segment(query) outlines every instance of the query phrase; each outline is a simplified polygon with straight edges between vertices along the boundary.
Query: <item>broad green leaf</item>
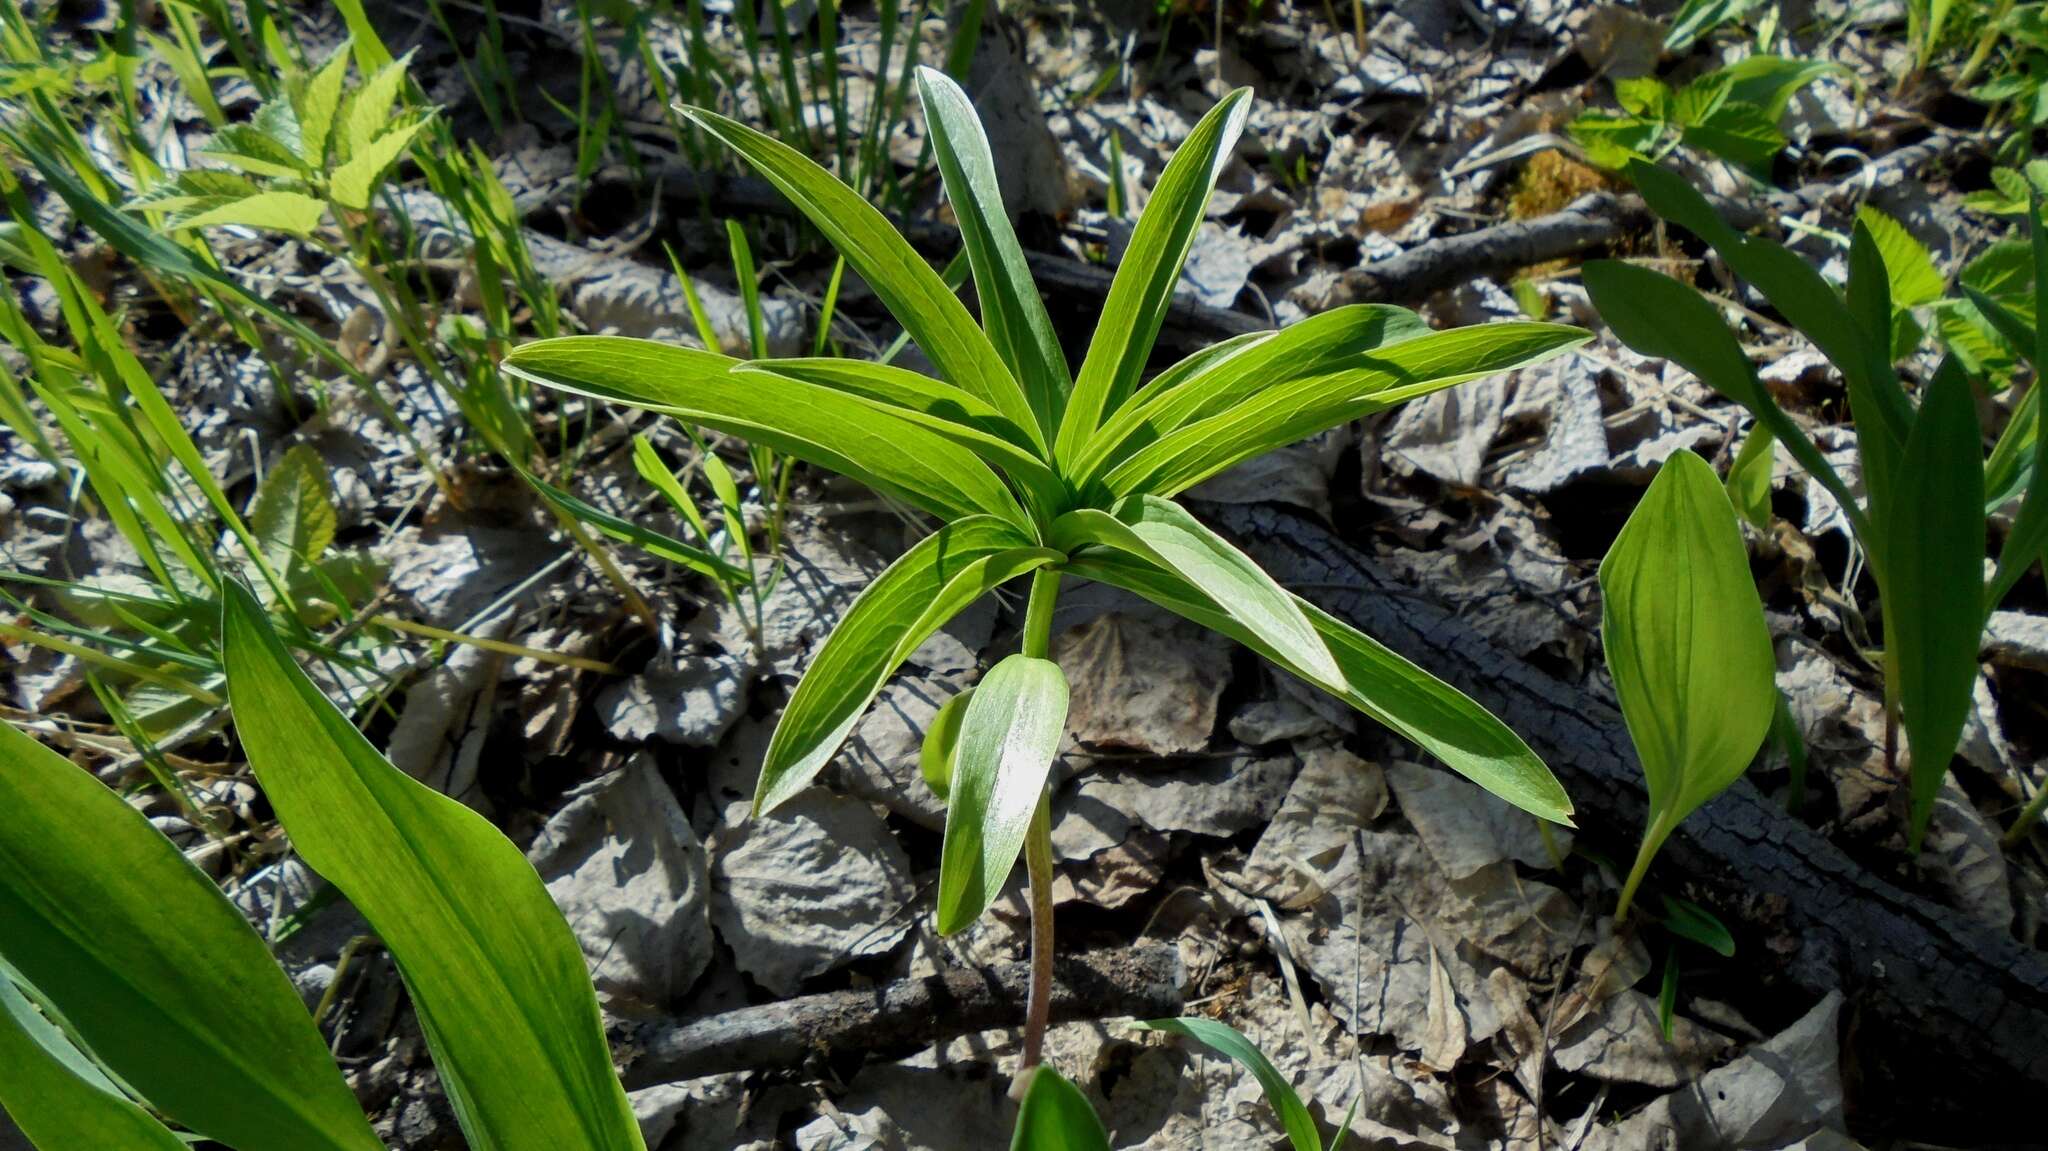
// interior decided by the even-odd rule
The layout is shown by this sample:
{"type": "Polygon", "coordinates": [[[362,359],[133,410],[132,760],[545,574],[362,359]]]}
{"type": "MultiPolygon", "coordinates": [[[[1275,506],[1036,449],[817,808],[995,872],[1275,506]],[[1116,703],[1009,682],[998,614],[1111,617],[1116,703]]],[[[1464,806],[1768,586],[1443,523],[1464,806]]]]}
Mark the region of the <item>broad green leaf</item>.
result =
{"type": "Polygon", "coordinates": [[[738,377],[729,370],[739,362],[718,354],[648,340],[578,335],[532,342],[510,350],[502,365],[506,371],[544,385],[674,415],[690,423],[712,427],[844,474],[949,520],[977,513],[995,514],[1023,526],[1028,520],[1012,495],[990,469],[969,451],[865,399],[780,375],[757,372],[738,377]]]}
{"type": "Polygon", "coordinates": [[[1717,155],[1761,178],[1767,176],[1771,161],[1784,146],[1785,140],[1774,120],[1756,106],[1724,98],[1708,115],[1696,122],[1685,124],[1680,137],[1684,145],[1717,155]]]}
{"type": "Polygon", "coordinates": [[[705,550],[604,511],[514,465],[531,486],[550,504],[577,521],[584,523],[617,540],[637,546],[651,554],[722,582],[743,585],[752,581],[748,572],[705,550]]]}
{"type": "Polygon", "coordinates": [[[1039,493],[1056,496],[1064,486],[1045,461],[1028,444],[1028,436],[986,402],[954,386],[910,370],[891,365],[834,357],[780,359],[749,362],[733,369],[739,373],[769,372],[859,396],[887,406],[895,415],[921,425],[963,447],[1039,493]]]}
{"type": "Polygon", "coordinates": [[[1071,383],[1065,357],[1004,206],[989,143],[971,101],[953,80],[935,69],[919,67],[916,80],[935,156],[974,275],[984,326],[992,343],[1024,390],[1030,408],[1038,419],[1041,445],[1054,435],[1071,383]]]}
{"type": "Polygon", "coordinates": [[[264,101],[247,122],[249,127],[279,147],[302,172],[308,169],[302,157],[302,131],[296,110],[284,96],[280,95],[264,101]]]}
{"type": "Polygon", "coordinates": [[[1383,305],[1350,305],[1321,313],[1275,332],[1247,334],[1187,358],[1144,387],[1099,429],[1072,463],[1070,472],[1078,486],[1084,486],[1104,469],[1191,422],[1235,408],[1262,391],[1292,381],[1364,364],[1362,358],[1431,332],[1426,323],[1411,310],[1383,305]]]}
{"type": "Polygon", "coordinates": [[[1030,1072],[1032,1077],[1019,1110],[1009,1151],[1109,1151],[1108,1136],[1085,1095],[1049,1064],[1040,1064],[1030,1072]]]}
{"type": "MultiPolygon", "coordinates": [[[[0,725],[0,956],[47,998],[104,1064],[175,1121],[231,1146],[382,1151],[291,983],[239,911],[138,812],[74,764],[9,725],[0,725]]],[[[16,1075],[12,1060],[0,1081],[16,1075]]]]}
{"type": "Polygon", "coordinates": [[[948,698],[939,708],[928,725],[920,750],[920,772],[928,786],[942,801],[949,797],[961,726],[966,706],[974,690],[969,687],[948,698]]]}
{"type": "Polygon", "coordinates": [[[1009,579],[1060,559],[1060,553],[1034,546],[1032,537],[1005,521],[989,516],[972,516],[953,522],[913,546],[864,589],[814,656],[780,718],[765,755],[754,804],[755,814],[768,812],[803,789],[831,759],[866,708],[901,663],[940,626],[977,599],[1009,579]]]}
{"type": "Polygon", "coordinates": [[[0,1107],[38,1151],[187,1151],[185,1143],[126,1096],[48,1020],[38,1013],[4,973],[0,973],[0,1063],[8,1072],[0,1077],[0,1107]]]}
{"type": "Polygon", "coordinates": [[[876,208],[802,153],[751,128],[707,110],[677,106],[680,113],[731,149],[774,185],[816,226],[862,277],[946,380],[990,403],[1020,427],[1037,434],[1037,419],[997,350],[951,290],[876,208]]]}
{"type": "Polygon", "coordinates": [[[349,97],[342,113],[338,151],[341,156],[352,157],[368,147],[391,123],[393,110],[406,84],[406,71],[411,55],[409,51],[405,57],[387,63],[373,71],[365,71],[366,79],[349,97]]]}
{"type": "Polygon", "coordinates": [[[247,523],[261,553],[275,572],[283,573],[317,562],[332,544],[338,526],[325,463],[311,445],[301,444],[290,448],[259,486],[247,523]]]}
{"type": "Polygon", "coordinates": [[[1068,704],[1067,683],[1057,663],[1015,653],[999,662],[980,680],[962,715],[949,792],[937,901],[937,926],[941,935],[951,935],[971,925],[1002,892],[1024,843],[1026,832],[1045,797],[1047,777],[1063,737],[1068,704]]]}
{"type": "Polygon", "coordinates": [[[1602,635],[1605,656],[1623,716],[1643,767],[1650,803],[1650,823],[1623,897],[1622,914],[1650,858],[1685,817],[1735,781],[1748,768],[1769,729],[1775,711],[1775,656],[1733,509],[1714,470],[1691,451],[1681,450],[1667,460],[1601,563],[1598,576],[1603,595],[1602,635]]]}
{"type": "Polygon", "coordinates": [[[224,587],[223,658],[239,737],[257,780],[304,861],[345,894],[394,955],[421,1023],[436,1068],[471,1147],[496,1151],[644,1151],[639,1128],[616,1075],[583,955],[568,925],[524,855],[480,814],[394,769],[297,667],[252,595],[230,580],[224,587]]]}
{"type": "MultiPolygon", "coordinates": [[[[1183,425],[1134,453],[1104,475],[1101,482],[1111,493],[1171,496],[1246,460],[1396,404],[1471,380],[1537,363],[1591,338],[1584,330],[1561,325],[1514,320],[1413,336],[1371,353],[1350,357],[1346,366],[1274,384],[1218,412],[1183,425]]],[[[1255,356],[1277,339],[1245,355],[1255,356]]]]}
{"type": "Polygon", "coordinates": [[[1140,1029],[1162,1032],[1196,1040],[1245,1068],[1259,1084],[1295,1151],[1323,1151],[1320,1132],[1314,1119],[1286,1077],[1256,1045],[1240,1032],[1226,1024],[1202,1017],[1183,1017],[1137,1023],[1140,1029]]]}
{"type": "Polygon", "coordinates": [[[302,193],[290,191],[266,191],[238,200],[231,201],[181,220],[180,227],[191,229],[215,226],[236,225],[283,232],[304,237],[317,228],[326,210],[325,202],[302,193]]]}
{"type": "Polygon", "coordinates": [[[1952,361],[1945,361],[1931,381],[1904,455],[1902,482],[1886,531],[1893,542],[1882,589],[1888,674],[1894,671],[1911,755],[1912,815],[1908,844],[1916,851],[1971,708],[1984,610],[1983,564],[1986,548],[1981,434],[1971,385],[1952,361]]]}
{"type": "MultiPolygon", "coordinates": [[[[1570,826],[1572,807],[1568,795],[1543,763],[1519,736],[1475,701],[1351,626],[1297,596],[1296,600],[1343,671],[1345,688],[1334,694],[1356,710],[1411,741],[1481,787],[1537,817],[1570,826]]],[[[1200,590],[1171,573],[1143,561],[1098,549],[1074,556],[1063,571],[1120,587],[1241,643],[1306,681],[1314,682],[1243,627],[1200,590]]]]}
{"type": "Polygon", "coordinates": [[[1601,260],[1584,264],[1581,277],[1603,319],[1627,346],[1643,355],[1669,359],[1748,410],[1838,502],[1865,547],[1871,546],[1876,534],[1846,484],[1801,428],[1781,409],[1760,382],[1746,354],[1713,305],[1697,289],[1657,272],[1619,261],[1601,260]]]}
{"type": "Polygon", "coordinates": [[[1150,496],[1134,496],[1121,501],[1111,510],[1079,509],[1060,518],[1049,531],[1053,545],[1068,553],[1091,544],[1124,552],[1172,573],[1202,591],[1244,629],[1281,656],[1289,666],[1326,690],[1343,691],[1344,674],[1294,599],[1248,557],[1172,501],[1150,496]]]}
{"type": "Polygon", "coordinates": [[[1776,441],[1767,427],[1760,421],[1754,423],[1730,466],[1725,487],[1731,503],[1742,518],[1761,532],[1769,532],[1772,512],[1770,500],[1776,441]]]}
{"type": "Polygon", "coordinates": [[[1160,177],[1133,232],[1099,316],[1058,433],[1056,451],[1060,463],[1071,466],[1103,421],[1113,415],[1136,388],[1171,303],[1184,263],[1203,219],[1217,179],[1229,162],[1249,112],[1251,89],[1241,88],[1230,93],[1202,118],[1178,147],[1160,177]]]}
{"type": "Polygon", "coordinates": [[[421,119],[386,132],[355,152],[346,162],[334,169],[329,177],[328,189],[334,201],[344,207],[360,211],[369,209],[371,197],[386,169],[409,149],[413,140],[429,121],[421,119]]]}

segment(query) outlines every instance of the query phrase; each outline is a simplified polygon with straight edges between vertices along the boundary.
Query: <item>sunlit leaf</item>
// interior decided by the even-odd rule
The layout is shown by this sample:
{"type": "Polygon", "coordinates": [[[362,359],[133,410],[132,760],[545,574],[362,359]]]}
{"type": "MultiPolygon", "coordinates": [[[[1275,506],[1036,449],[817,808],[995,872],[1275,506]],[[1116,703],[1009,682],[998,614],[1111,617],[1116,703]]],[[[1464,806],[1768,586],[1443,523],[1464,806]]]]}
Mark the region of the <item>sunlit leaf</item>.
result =
{"type": "Polygon", "coordinates": [[[1247,1069],[1259,1084],[1295,1151],[1322,1151],[1321,1135],[1314,1119],[1286,1077],[1257,1046],[1239,1031],[1218,1021],[1200,1017],[1183,1017],[1175,1019],[1161,1019],[1137,1024],[1138,1028],[1173,1034],[1196,1040],[1247,1069]]]}
{"type": "Polygon", "coordinates": [[[937,926],[943,936],[969,927],[1002,892],[1024,843],[1026,832],[1045,797],[1046,778],[1063,737],[1068,704],[1067,682],[1057,663],[1016,653],[1003,659],[979,681],[962,714],[949,791],[937,900],[937,926]]]}
{"type": "Polygon", "coordinates": [[[1108,1136],[1085,1095],[1049,1064],[1040,1064],[1030,1072],[1032,1078],[1021,1105],[1014,1130],[1010,1151],[1109,1151],[1108,1136]]]}
{"type": "Polygon", "coordinates": [[[0,1063],[8,1072],[0,1077],[0,1108],[39,1151],[187,1151],[184,1142],[125,1095],[0,973],[0,1063]]]}

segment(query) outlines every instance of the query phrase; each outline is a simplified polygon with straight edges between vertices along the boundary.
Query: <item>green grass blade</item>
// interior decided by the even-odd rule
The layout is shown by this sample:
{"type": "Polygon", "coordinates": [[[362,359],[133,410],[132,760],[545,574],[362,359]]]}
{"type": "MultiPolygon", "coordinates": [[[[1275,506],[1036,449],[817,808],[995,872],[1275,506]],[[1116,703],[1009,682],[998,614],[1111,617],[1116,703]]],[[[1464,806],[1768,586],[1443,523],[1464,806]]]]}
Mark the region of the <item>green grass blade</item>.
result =
{"type": "Polygon", "coordinates": [[[1085,1095],[1049,1064],[1040,1064],[1031,1073],[1032,1078],[1018,1113],[1010,1151],[1109,1151],[1108,1135],[1085,1095]]]}
{"type": "Polygon", "coordinates": [[[1970,383],[1953,361],[1945,361],[1932,380],[1903,457],[1897,501],[1886,529],[1891,543],[1882,591],[1889,665],[1899,676],[1897,687],[1911,755],[1912,817],[1908,843],[1916,851],[1971,708],[1984,610],[1983,560],[1986,548],[1981,434],[1970,383]]]}
{"type": "Polygon", "coordinates": [[[1123,500],[1110,512],[1082,508],[1055,522],[1050,533],[1054,546],[1070,552],[1091,544],[1108,547],[1147,561],[1193,585],[1218,604],[1241,626],[1283,657],[1286,663],[1326,690],[1341,692],[1345,684],[1343,672],[1303,612],[1285,590],[1247,556],[1169,500],[1144,495],[1123,500]]]}
{"type": "Polygon", "coordinates": [[[904,659],[944,622],[1005,580],[1061,558],[1057,552],[1032,547],[1032,538],[1005,520],[977,515],[954,522],[913,546],[864,589],[814,656],[780,718],[765,756],[753,806],[756,814],[770,811],[803,789],[831,759],[868,705],[904,659]]]}
{"type": "Polygon", "coordinates": [[[0,954],[58,1009],[96,1056],[160,1110],[180,1123],[231,1146],[382,1151],[292,985],[239,911],[135,810],[77,766],[11,726],[0,725],[0,954]]]}
{"type": "MultiPolygon", "coordinates": [[[[2048,364],[2048,322],[2039,311],[2048,298],[2048,226],[2044,226],[2041,202],[2038,197],[2030,199],[2028,212],[2036,322],[2031,331],[2013,331],[2006,337],[2031,336],[2031,340],[2015,339],[2015,346],[2024,349],[2035,370],[2035,379],[2024,401],[2013,412],[2014,423],[2030,423],[2032,427],[2015,436],[2015,455],[2031,434],[2031,466],[2025,499],[2001,550],[1983,610],[1988,614],[1995,609],[2037,559],[2048,563],[2048,403],[2040,398],[2043,387],[2042,364],[2048,364]]],[[[2001,334],[2016,326],[2010,313],[1984,296],[1971,296],[1981,311],[1988,305],[1997,312],[2001,334]]],[[[2002,436],[1994,451],[2005,446],[2007,437],[2002,436]]]]}
{"type": "Polygon", "coordinates": [[[1022,428],[1036,429],[1036,420],[999,354],[952,291],[875,207],[808,157],[762,133],[717,114],[688,107],[682,113],[734,151],[787,196],[851,264],[947,380],[991,403],[1022,428]]]}
{"type": "Polygon", "coordinates": [[[1133,232],[1110,289],[1059,428],[1056,448],[1058,460],[1071,465],[1100,425],[1135,390],[1170,305],[1184,263],[1204,216],[1217,179],[1230,159],[1249,112],[1251,89],[1241,88],[1230,93],[1199,121],[1168,162],[1133,232]]]}
{"type": "Polygon", "coordinates": [[[0,1079],[0,1106],[38,1151],[186,1151],[186,1145],[165,1126],[130,1100],[51,1023],[35,1010],[4,973],[0,975],[0,1063],[9,1070],[0,1079]]]}
{"type": "MultiPolygon", "coordinates": [[[[1296,596],[1299,605],[1343,670],[1345,689],[1334,694],[1356,710],[1411,741],[1481,787],[1537,817],[1570,826],[1573,805],[1548,768],[1520,737],[1474,700],[1335,617],[1296,596]]],[[[1073,557],[1063,571],[1120,587],[1241,643],[1306,681],[1314,682],[1233,619],[1217,603],[1185,580],[1148,563],[1097,548],[1073,557]]]]}
{"type": "Polygon", "coordinates": [[[940,71],[922,66],[917,73],[918,92],[926,115],[933,151],[968,254],[981,304],[983,325],[1000,355],[1022,387],[1042,431],[1041,444],[1055,434],[1071,382],[1063,352],[1004,206],[989,143],[971,101],[955,82],[940,71]]]}
{"type": "Polygon", "coordinates": [[[1198,1041],[1249,1070],[1260,1085],[1295,1151],[1322,1151],[1320,1132],[1313,1118],[1288,1080],[1261,1050],[1238,1030],[1220,1022],[1200,1017],[1184,1017],[1139,1023],[1139,1028],[1178,1035],[1198,1041]]]}
{"type": "Polygon", "coordinates": [[[617,540],[634,545],[658,557],[727,584],[743,585],[751,581],[746,571],[703,549],[604,511],[514,465],[520,474],[545,500],[563,513],[617,540]]]}
{"type": "MultiPolygon", "coordinates": [[[[1099,482],[1114,494],[1174,495],[1234,465],[1360,417],[1457,384],[1534,364],[1586,341],[1589,333],[1569,326],[1519,321],[1452,329],[1404,339],[1377,352],[1349,357],[1345,366],[1265,387],[1219,412],[1180,427],[1138,451],[1111,470],[1099,482]]],[[[1254,357],[1268,345],[1245,354],[1254,357]]]]}
{"type": "Polygon", "coordinates": [[[1002,892],[1024,844],[1026,832],[1044,796],[1047,777],[1063,737],[1068,705],[1067,681],[1056,662],[1015,653],[1002,660],[982,678],[965,707],[953,761],[937,898],[937,930],[949,936],[971,925],[1002,892]]]}
{"type": "Polygon", "coordinates": [[[511,350],[503,364],[504,370],[543,385],[670,414],[691,423],[712,427],[844,474],[947,519],[982,513],[999,515],[1022,526],[1029,522],[1015,498],[992,471],[969,451],[866,400],[778,375],[754,372],[742,377],[729,371],[738,361],[716,354],[646,340],[585,336],[536,341],[511,350]]]}
{"type": "Polygon", "coordinates": [[[643,1151],[640,1131],[616,1077],[582,952],[543,884],[521,852],[482,816],[393,768],[297,667],[253,596],[232,581],[225,589],[223,656],[238,732],[258,781],[304,860],[349,898],[394,954],[425,1031],[434,1061],[472,1147],[499,1151],[643,1151]]]}

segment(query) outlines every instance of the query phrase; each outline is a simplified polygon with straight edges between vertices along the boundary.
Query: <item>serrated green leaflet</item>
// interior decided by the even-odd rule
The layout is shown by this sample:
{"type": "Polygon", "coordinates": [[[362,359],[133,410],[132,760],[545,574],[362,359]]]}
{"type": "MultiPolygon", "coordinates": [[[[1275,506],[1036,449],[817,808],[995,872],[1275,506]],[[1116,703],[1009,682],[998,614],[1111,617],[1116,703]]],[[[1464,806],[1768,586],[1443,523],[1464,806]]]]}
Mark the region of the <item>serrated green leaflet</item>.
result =
{"type": "Polygon", "coordinates": [[[72,763],[10,726],[0,724],[0,955],[49,999],[100,1059],[165,1114],[194,1130],[235,1147],[291,1146],[346,1151],[381,1149],[289,980],[238,910],[137,811],[72,763]]]}
{"type": "Polygon", "coordinates": [[[1617,913],[1624,916],[1636,886],[1659,847],[1685,817],[1739,778],[1754,758],[1770,726],[1776,708],[1775,657],[1733,509],[1713,468],[1685,449],[1667,459],[1598,569],[1603,600],[1602,639],[1617,698],[1644,772],[1650,799],[1650,823],[1617,913]]]}
{"type": "Polygon", "coordinates": [[[318,226],[326,210],[326,203],[316,198],[292,191],[264,191],[182,218],[180,226],[186,228],[236,225],[281,231],[298,236],[308,235],[318,226]]]}
{"type": "Polygon", "coordinates": [[[641,1150],[638,1123],[616,1078],[582,952],[537,874],[516,847],[477,813],[393,768],[297,667],[252,595],[229,582],[223,617],[224,661],[238,734],[260,785],[304,860],[346,895],[396,957],[443,1082],[472,1148],[496,1151],[641,1150]]]}
{"type": "Polygon", "coordinates": [[[1151,1020],[1137,1024],[1138,1028],[1177,1035],[1195,1040],[1244,1067],[1259,1084],[1295,1151],[1324,1151],[1320,1131],[1313,1117],[1285,1076],[1257,1046],[1236,1029],[1217,1021],[1199,1017],[1151,1020]]]}
{"type": "Polygon", "coordinates": [[[965,706],[954,753],[937,901],[937,925],[941,934],[950,935],[972,924],[1000,894],[1024,845],[1026,829],[1044,798],[1047,775],[1062,738],[1068,703],[1067,683],[1057,663],[1019,654],[1006,657],[984,676],[965,706]]]}

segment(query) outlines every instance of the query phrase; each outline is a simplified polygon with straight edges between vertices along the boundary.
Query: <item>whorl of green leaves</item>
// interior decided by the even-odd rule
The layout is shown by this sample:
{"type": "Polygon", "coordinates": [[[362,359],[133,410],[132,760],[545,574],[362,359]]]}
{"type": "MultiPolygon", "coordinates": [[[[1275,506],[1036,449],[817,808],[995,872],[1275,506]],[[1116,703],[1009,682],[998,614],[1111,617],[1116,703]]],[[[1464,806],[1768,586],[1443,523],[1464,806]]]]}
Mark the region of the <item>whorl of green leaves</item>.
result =
{"type": "MultiPolygon", "coordinates": [[[[1116,275],[1083,363],[1070,375],[1004,208],[988,144],[963,93],[946,75],[927,69],[917,79],[941,172],[984,312],[978,325],[945,282],[869,202],[790,146],[712,112],[678,110],[780,189],[840,251],[935,365],[937,379],[879,365],[822,360],[748,361],[640,340],[597,336],[537,341],[510,351],[504,369],[539,384],[673,414],[853,477],[941,520],[941,528],[884,570],[816,654],[773,736],[757,786],[755,811],[766,812],[806,787],[832,757],[888,677],[932,631],[1000,584],[1033,571],[1106,579],[1252,646],[1277,664],[1408,736],[1477,782],[1543,818],[1568,823],[1571,805],[1555,778],[1516,735],[1464,695],[1282,589],[1242,552],[1167,498],[1244,459],[1458,382],[1536,362],[1584,341],[1581,329],[1526,321],[1436,332],[1408,311],[1378,306],[1346,307],[1272,334],[1220,344],[1139,385],[1215,184],[1243,126],[1250,93],[1235,91],[1199,122],[1162,172],[1116,275]]],[[[951,798],[940,886],[940,928],[952,932],[972,922],[1008,877],[1058,745],[1066,691],[1058,667],[1031,651],[1000,664],[926,743],[924,775],[951,798]]]]}

